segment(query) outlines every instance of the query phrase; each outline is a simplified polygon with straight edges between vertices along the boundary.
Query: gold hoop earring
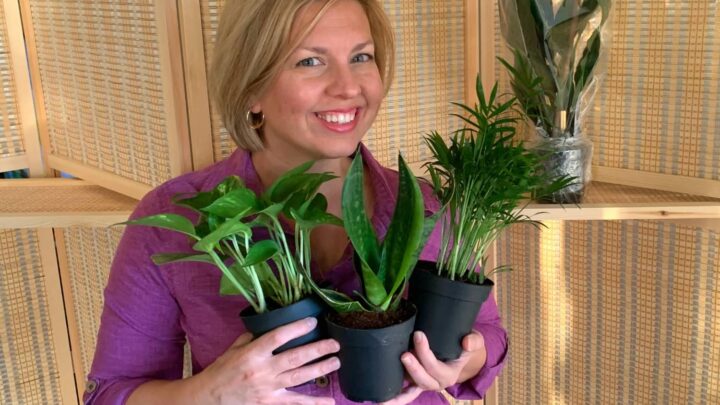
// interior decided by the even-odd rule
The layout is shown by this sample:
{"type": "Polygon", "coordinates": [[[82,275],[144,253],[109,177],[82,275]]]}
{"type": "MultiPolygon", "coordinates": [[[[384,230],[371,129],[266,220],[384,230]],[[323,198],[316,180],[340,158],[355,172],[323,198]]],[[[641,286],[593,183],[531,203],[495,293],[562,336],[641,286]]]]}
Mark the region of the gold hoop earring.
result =
{"type": "Polygon", "coordinates": [[[256,130],[257,129],[261,128],[264,124],[265,118],[264,114],[262,112],[260,113],[261,117],[259,122],[255,122],[254,118],[255,114],[248,110],[246,114],[246,120],[249,124],[251,128],[256,130]]]}

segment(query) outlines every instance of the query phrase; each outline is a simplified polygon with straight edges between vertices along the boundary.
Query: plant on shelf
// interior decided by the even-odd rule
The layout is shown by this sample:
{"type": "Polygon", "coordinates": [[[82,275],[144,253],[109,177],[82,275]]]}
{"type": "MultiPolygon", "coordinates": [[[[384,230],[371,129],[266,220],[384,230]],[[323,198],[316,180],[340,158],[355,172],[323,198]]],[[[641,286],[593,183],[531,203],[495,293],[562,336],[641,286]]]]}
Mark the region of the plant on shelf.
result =
{"type": "Polygon", "coordinates": [[[497,83],[487,98],[478,76],[476,87],[478,103],[473,107],[454,102],[464,114],[453,114],[463,120],[466,126],[452,133],[448,145],[438,132],[431,132],[425,139],[433,157],[425,166],[432,180],[434,192],[442,206],[443,215],[440,219],[441,241],[436,262],[420,262],[410,284],[410,299],[418,308],[415,330],[421,330],[427,335],[431,348],[440,360],[456,359],[461,353],[460,341],[471,329],[480,307],[492,288],[493,282],[485,276],[509,269],[506,265],[489,270],[485,268],[488,249],[503,231],[513,224],[524,223],[539,226],[538,222],[522,213],[531,194],[555,192],[567,186],[572,179],[564,177],[550,181],[543,167],[543,157],[535,151],[527,149],[522,142],[514,142],[517,119],[508,114],[516,103],[514,98],[502,102],[497,99],[497,83]]]}
{"type": "Polygon", "coordinates": [[[514,63],[498,58],[510,74],[512,89],[528,121],[535,126],[540,139],[537,147],[547,154],[547,171],[557,176],[565,174],[577,177],[578,181],[559,193],[549,194],[545,200],[549,202],[570,203],[580,202],[586,185],[590,180],[590,164],[592,153],[592,143],[580,133],[580,126],[583,112],[589,103],[590,89],[596,87],[600,76],[596,70],[603,43],[603,28],[609,14],[611,0],[565,0],[555,7],[552,0],[500,0],[500,16],[502,32],[513,53],[514,63]]]}
{"type": "MultiPolygon", "coordinates": [[[[307,173],[314,162],[308,162],[283,174],[260,196],[250,189],[236,176],[227,177],[213,189],[190,196],[178,196],[173,199],[173,204],[191,209],[198,218],[195,223],[185,216],[172,213],[164,213],[131,220],[123,223],[129,225],[143,225],[169,229],[184,234],[189,238],[193,252],[154,254],[152,260],[159,265],[181,262],[198,262],[211,264],[221,271],[220,295],[241,295],[250,305],[241,315],[247,328],[257,336],[286,323],[309,316],[320,316],[324,311],[324,305],[312,295],[312,289],[308,278],[310,274],[310,233],[316,226],[324,224],[342,225],[342,220],[327,212],[327,200],[318,190],[321,184],[336,177],[328,173],[307,173]],[[288,240],[282,221],[283,216],[294,221],[294,240],[288,240]],[[267,232],[268,238],[256,239],[253,234],[267,232]]],[[[281,346],[279,352],[320,338],[321,329],[281,346]]]]}
{"type": "Polygon", "coordinates": [[[346,397],[354,401],[385,401],[397,395],[402,388],[404,369],[400,361],[400,355],[408,349],[409,339],[412,332],[415,308],[401,297],[426,241],[435,224],[437,216],[425,217],[424,200],[417,180],[401,156],[398,157],[399,179],[396,205],[387,233],[383,240],[379,241],[365,209],[363,185],[363,161],[361,153],[357,152],[344,181],[342,195],[342,213],[344,225],[355,252],[355,265],[362,289],[353,298],[338,292],[330,293],[315,286],[316,292],[337,312],[328,316],[328,333],[340,343],[341,349],[339,355],[342,366],[339,372],[340,386],[346,397]]]}

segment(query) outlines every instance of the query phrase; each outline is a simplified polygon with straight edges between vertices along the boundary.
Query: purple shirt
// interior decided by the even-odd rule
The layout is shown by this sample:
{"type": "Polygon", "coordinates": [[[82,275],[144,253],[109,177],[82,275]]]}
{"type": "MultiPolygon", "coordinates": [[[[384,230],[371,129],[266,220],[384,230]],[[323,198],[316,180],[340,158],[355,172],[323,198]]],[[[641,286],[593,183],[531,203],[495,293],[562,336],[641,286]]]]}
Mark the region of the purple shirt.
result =
{"type": "MultiPolygon", "coordinates": [[[[191,345],[193,373],[200,372],[224,352],[246,330],[237,314],[248,304],[241,296],[219,296],[220,273],[214,266],[198,263],[182,263],[157,266],[149,259],[155,253],[190,251],[189,243],[183,235],[171,231],[141,226],[128,226],[125,231],[117,250],[108,282],[95,355],[88,380],[97,384],[93,392],[85,392],[85,404],[124,404],[133,390],[143,383],[155,379],[178,379],[182,377],[184,344],[186,337],[191,345]]],[[[186,174],[169,181],[150,192],[141,200],[131,217],[135,218],[158,213],[176,212],[188,215],[189,211],[171,204],[170,200],[176,193],[194,193],[211,189],[228,175],[238,175],[258,194],[263,189],[248,152],[238,149],[228,158],[201,171],[186,174]]],[[[502,368],[507,350],[507,336],[501,325],[495,301],[491,296],[482,307],[474,326],[484,336],[488,360],[478,375],[464,383],[448,388],[448,392],[458,399],[480,399],[502,368]]],[[[370,174],[375,200],[372,222],[379,237],[384,237],[393,212],[398,180],[397,172],[381,166],[362,145],[363,158],[370,174]]],[[[348,247],[339,263],[322,276],[318,276],[319,281],[329,281],[334,287],[347,293],[359,289],[359,281],[352,266],[352,249],[348,247]]],[[[292,389],[308,395],[333,397],[337,404],[353,404],[341,394],[336,373],[332,373],[325,387],[311,382],[292,389]]],[[[434,260],[439,249],[439,231],[436,227],[421,255],[421,259],[434,260]]],[[[424,392],[413,404],[447,404],[446,400],[438,392],[424,392]]],[[[436,211],[439,207],[428,186],[422,185],[427,210],[436,211]]]]}

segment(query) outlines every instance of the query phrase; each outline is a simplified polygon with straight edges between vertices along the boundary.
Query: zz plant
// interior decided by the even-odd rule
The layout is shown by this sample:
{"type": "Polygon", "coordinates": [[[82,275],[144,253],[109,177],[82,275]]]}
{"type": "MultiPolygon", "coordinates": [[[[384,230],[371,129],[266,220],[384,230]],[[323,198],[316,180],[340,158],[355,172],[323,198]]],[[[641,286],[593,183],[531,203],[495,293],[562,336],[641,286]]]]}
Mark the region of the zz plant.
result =
{"type": "Polygon", "coordinates": [[[342,225],[342,220],[327,212],[327,199],[317,192],[321,184],[335,177],[328,173],[307,173],[314,162],[308,162],[283,174],[260,196],[247,187],[238,176],[227,177],[213,189],[190,197],[180,196],[174,199],[174,204],[191,209],[199,216],[195,224],[185,216],[171,213],[159,214],[132,220],[122,223],[130,225],[143,225],[169,229],[186,235],[192,243],[192,253],[165,253],[153,255],[152,260],[157,264],[184,262],[200,262],[213,264],[222,272],[220,295],[240,295],[248,301],[258,315],[276,307],[288,306],[308,296],[312,291],[309,281],[311,257],[310,248],[310,233],[316,226],[325,224],[342,225]],[[283,226],[282,215],[294,221],[294,241],[289,241],[283,226]],[[259,231],[266,231],[270,238],[259,240],[254,238],[259,231]]]}
{"type": "MultiPolygon", "coordinates": [[[[476,82],[476,91],[479,103],[473,107],[459,103],[454,103],[465,114],[453,114],[467,125],[451,134],[448,145],[438,132],[433,131],[424,138],[434,158],[424,165],[431,177],[435,194],[443,206],[445,214],[441,219],[441,245],[436,264],[437,274],[453,280],[467,281],[476,284],[482,284],[485,278],[485,272],[475,272],[479,265],[484,268],[487,258],[487,249],[504,229],[515,223],[527,223],[538,227],[539,223],[522,213],[523,209],[517,209],[529,196],[555,192],[567,186],[573,178],[564,177],[551,181],[544,170],[543,157],[536,152],[525,148],[523,142],[514,142],[517,119],[509,114],[516,102],[514,98],[502,102],[498,100],[496,83],[487,99],[479,77],[476,82]]],[[[500,266],[486,273],[508,270],[507,266],[500,266]]]]}

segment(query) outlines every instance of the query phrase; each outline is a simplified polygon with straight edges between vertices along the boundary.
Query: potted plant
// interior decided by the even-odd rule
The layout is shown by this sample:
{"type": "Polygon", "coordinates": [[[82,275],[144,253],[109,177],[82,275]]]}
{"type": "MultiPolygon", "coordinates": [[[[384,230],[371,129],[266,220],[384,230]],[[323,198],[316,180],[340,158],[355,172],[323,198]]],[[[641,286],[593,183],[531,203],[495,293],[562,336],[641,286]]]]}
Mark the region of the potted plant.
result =
{"type": "Polygon", "coordinates": [[[581,201],[585,187],[589,183],[592,152],[592,144],[581,132],[582,115],[590,101],[591,89],[597,87],[600,75],[595,71],[603,42],[603,27],[609,15],[610,0],[586,0],[564,1],[555,9],[551,0],[500,0],[500,16],[502,32],[514,56],[513,64],[501,58],[501,62],[510,73],[512,89],[527,119],[534,125],[539,136],[537,146],[547,157],[546,170],[554,176],[568,175],[579,178],[576,182],[560,192],[548,195],[543,201],[559,203],[577,203],[581,201]]]}
{"type": "Polygon", "coordinates": [[[402,158],[398,156],[399,170],[398,195],[393,215],[385,238],[380,242],[365,211],[363,185],[363,160],[359,151],[354,158],[343,185],[342,200],[343,222],[349,238],[355,250],[355,265],[362,287],[354,299],[342,293],[315,288],[318,293],[334,311],[326,317],[329,335],[340,342],[340,364],[339,377],[341,390],[348,399],[359,402],[366,401],[382,402],[395,397],[402,388],[404,369],[400,359],[401,354],[407,350],[416,312],[413,305],[402,299],[402,295],[426,240],[434,226],[437,216],[425,217],[424,200],[417,180],[402,158]]]}
{"type": "MultiPolygon", "coordinates": [[[[326,307],[314,296],[307,277],[310,273],[310,231],[320,224],[342,225],[342,221],[326,211],[327,201],[317,190],[321,184],[335,177],[328,173],[307,173],[313,162],[308,162],[283,174],[259,197],[236,176],[227,177],[213,189],[190,196],[178,196],[173,200],[174,204],[191,209],[198,216],[195,223],[185,216],[171,213],[159,214],[127,221],[126,225],[144,225],[168,229],[185,234],[192,243],[192,252],[154,254],[152,260],[158,265],[181,262],[199,262],[212,264],[221,271],[220,295],[241,295],[250,305],[240,314],[247,329],[257,336],[284,324],[310,316],[322,317],[326,307]],[[282,215],[294,221],[295,241],[288,241],[281,219],[282,215]],[[267,233],[267,238],[256,238],[259,233],[267,233]]],[[[275,350],[279,352],[320,339],[323,333],[321,328],[304,336],[293,340],[275,350]]]]}
{"type": "Polygon", "coordinates": [[[487,250],[504,229],[515,223],[540,224],[521,212],[524,207],[518,208],[529,195],[538,192],[556,192],[569,184],[571,179],[566,176],[550,182],[543,168],[543,158],[536,151],[526,149],[522,142],[514,143],[517,119],[507,114],[516,102],[514,98],[504,102],[497,101],[497,83],[487,99],[478,76],[476,88],[479,103],[472,107],[456,103],[469,116],[454,114],[465,122],[466,126],[450,135],[449,146],[438,132],[433,132],[424,138],[434,158],[425,164],[432,180],[434,192],[442,206],[440,247],[436,262],[420,261],[410,283],[409,297],[418,310],[414,329],[424,332],[436,357],[442,361],[457,359],[462,352],[461,341],[471,330],[480,308],[490,293],[494,284],[487,276],[499,271],[509,270],[506,265],[486,270],[487,250]]]}

